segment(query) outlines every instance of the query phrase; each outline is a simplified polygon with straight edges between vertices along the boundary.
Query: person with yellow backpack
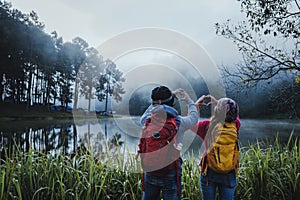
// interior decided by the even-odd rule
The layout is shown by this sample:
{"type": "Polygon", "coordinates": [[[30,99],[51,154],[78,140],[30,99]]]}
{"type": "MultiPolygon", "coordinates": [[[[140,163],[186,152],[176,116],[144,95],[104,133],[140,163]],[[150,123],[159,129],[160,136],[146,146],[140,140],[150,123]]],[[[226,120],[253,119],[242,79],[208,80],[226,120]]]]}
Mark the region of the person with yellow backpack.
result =
{"type": "Polygon", "coordinates": [[[213,114],[210,119],[203,120],[199,120],[196,126],[190,129],[202,138],[205,149],[201,158],[200,165],[201,172],[200,183],[202,194],[202,200],[210,200],[215,199],[218,193],[218,200],[232,200],[234,197],[235,190],[237,183],[237,176],[239,163],[238,158],[240,153],[238,143],[238,134],[240,126],[239,111],[237,103],[233,100],[229,98],[223,98],[216,100],[212,95],[203,95],[196,102],[197,107],[212,105],[214,106],[213,114]],[[210,99],[210,103],[205,103],[205,99],[210,99]]]}

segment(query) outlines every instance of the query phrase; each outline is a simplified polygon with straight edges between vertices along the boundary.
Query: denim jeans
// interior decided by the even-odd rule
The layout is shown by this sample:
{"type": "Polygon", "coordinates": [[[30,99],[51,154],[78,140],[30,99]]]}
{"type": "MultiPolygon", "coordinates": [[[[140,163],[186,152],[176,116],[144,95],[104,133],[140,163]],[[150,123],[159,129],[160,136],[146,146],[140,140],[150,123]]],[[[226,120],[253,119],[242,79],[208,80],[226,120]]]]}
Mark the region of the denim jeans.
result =
{"type": "Polygon", "coordinates": [[[218,190],[219,198],[217,199],[222,200],[233,200],[236,186],[237,182],[236,179],[236,175],[233,171],[227,174],[220,174],[208,169],[207,173],[204,177],[204,174],[201,175],[200,181],[202,193],[202,199],[205,200],[214,200],[216,197],[216,192],[218,188],[218,190]]]}
{"type": "MultiPolygon", "coordinates": [[[[167,174],[163,176],[156,176],[152,175],[149,173],[145,173],[144,176],[144,185],[143,200],[155,200],[159,199],[161,190],[162,192],[162,196],[164,200],[178,200],[181,198],[178,194],[178,187],[176,174],[176,170],[174,168],[174,170],[167,174]]],[[[179,172],[180,178],[179,182],[180,194],[181,192],[181,162],[180,160],[179,168],[179,172]]]]}

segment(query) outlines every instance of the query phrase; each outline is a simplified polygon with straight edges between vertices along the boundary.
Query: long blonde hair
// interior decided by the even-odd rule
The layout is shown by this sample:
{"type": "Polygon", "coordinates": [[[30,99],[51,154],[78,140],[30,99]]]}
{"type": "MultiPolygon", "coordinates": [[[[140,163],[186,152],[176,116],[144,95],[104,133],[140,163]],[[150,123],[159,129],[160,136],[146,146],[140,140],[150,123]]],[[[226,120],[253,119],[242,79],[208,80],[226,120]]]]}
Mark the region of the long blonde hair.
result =
{"type": "Polygon", "coordinates": [[[210,119],[210,123],[205,138],[205,144],[208,151],[210,150],[211,146],[211,144],[215,141],[218,136],[218,134],[217,130],[220,126],[224,126],[225,121],[226,122],[231,122],[235,121],[238,116],[239,110],[238,106],[235,101],[229,98],[223,98],[219,99],[214,109],[214,113],[210,119]]]}

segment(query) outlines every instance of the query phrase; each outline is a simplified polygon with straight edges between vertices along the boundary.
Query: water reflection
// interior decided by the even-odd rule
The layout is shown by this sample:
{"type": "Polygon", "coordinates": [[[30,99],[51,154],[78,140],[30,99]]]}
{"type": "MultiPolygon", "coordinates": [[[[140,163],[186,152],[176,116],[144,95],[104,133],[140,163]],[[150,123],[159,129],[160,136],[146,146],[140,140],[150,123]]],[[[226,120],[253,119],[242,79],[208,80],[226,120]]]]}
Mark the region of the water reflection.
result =
{"type": "Polygon", "coordinates": [[[41,128],[28,128],[21,130],[15,129],[15,127],[11,127],[11,129],[6,131],[0,130],[1,148],[2,152],[6,148],[11,152],[17,148],[22,151],[27,152],[30,148],[36,150],[43,152],[47,152],[55,149],[60,150],[65,153],[71,152],[75,152],[77,143],[78,142],[77,137],[77,133],[76,129],[74,125],[70,123],[65,123],[63,124],[52,124],[45,126],[41,128]]]}
{"type": "MultiPolygon", "coordinates": [[[[26,128],[20,129],[19,126],[13,126],[8,129],[0,127],[0,143],[1,157],[6,157],[5,153],[9,155],[16,150],[27,152],[31,149],[43,152],[53,152],[60,151],[65,154],[73,154],[86,148],[91,147],[98,154],[102,154],[109,150],[111,150],[120,146],[124,143],[121,139],[122,135],[119,133],[110,134],[108,138],[108,133],[107,126],[110,122],[106,120],[102,122],[104,126],[104,132],[99,128],[99,124],[97,124],[87,121],[81,123],[76,125],[72,122],[66,123],[48,124],[38,128],[26,128]],[[96,132],[93,126],[97,126],[96,132]]],[[[20,122],[22,125],[24,122],[20,122]]]]}
{"type": "MultiPolygon", "coordinates": [[[[118,121],[119,125],[122,124],[122,126],[118,126],[114,119],[107,119],[91,121],[87,120],[80,121],[75,124],[73,122],[65,123],[50,123],[37,128],[37,127],[20,126],[16,123],[8,129],[0,126],[0,143],[1,156],[3,157],[5,148],[9,154],[17,148],[22,151],[27,152],[30,148],[36,150],[43,152],[53,152],[58,150],[66,154],[72,154],[84,148],[88,148],[93,152],[94,156],[101,156],[111,152],[117,152],[119,147],[126,148],[130,153],[135,153],[139,140],[140,130],[134,129],[130,125],[131,119],[124,118],[124,119],[118,121]],[[125,132],[121,127],[128,127],[125,132]]],[[[300,123],[296,122],[275,120],[242,120],[242,126],[240,132],[240,140],[243,145],[247,145],[250,141],[254,142],[258,139],[262,139],[267,138],[274,141],[275,137],[277,133],[283,143],[288,140],[291,132],[294,131],[294,137],[298,137],[300,130],[300,123]]],[[[183,150],[188,152],[193,151],[199,151],[202,144],[201,140],[192,133],[188,131],[185,135],[184,148],[183,150]]]]}

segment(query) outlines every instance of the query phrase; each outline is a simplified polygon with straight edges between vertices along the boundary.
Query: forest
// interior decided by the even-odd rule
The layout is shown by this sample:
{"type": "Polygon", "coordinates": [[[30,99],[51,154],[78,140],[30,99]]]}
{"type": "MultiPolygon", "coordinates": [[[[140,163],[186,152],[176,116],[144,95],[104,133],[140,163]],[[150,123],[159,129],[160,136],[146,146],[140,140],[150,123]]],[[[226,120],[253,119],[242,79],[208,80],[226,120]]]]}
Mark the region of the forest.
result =
{"type": "MultiPolygon", "coordinates": [[[[96,98],[100,101],[106,100],[108,96],[113,94],[116,100],[121,100],[119,94],[124,93],[123,89],[119,83],[123,82],[122,74],[113,62],[108,59],[105,61],[95,48],[90,46],[85,40],[79,37],[74,38],[71,42],[64,42],[62,38],[54,30],[50,35],[44,31],[45,25],[39,21],[38,14],[33,11],[28,14],[25,14],[18,10],[14,9],[10,3],[1,0],[0,5],[0,22],[1,26],[0,35],[1,39],[0,44],[1,48],[0,59],[0,97],[0,104],[21,105],[28,110],[34,106],[38,106],[50,108],[50,105],[54,105],[59,104],[65,108],[72,103],[74,109],[77,109],[77,104],[79,96],[83,96],[87,99],[96,98]]],[[[91,109],[89,104],[88,110],[91,109]]]]}

